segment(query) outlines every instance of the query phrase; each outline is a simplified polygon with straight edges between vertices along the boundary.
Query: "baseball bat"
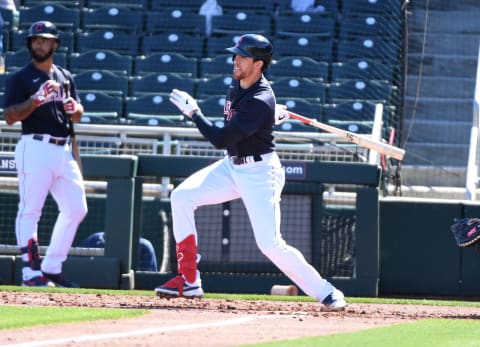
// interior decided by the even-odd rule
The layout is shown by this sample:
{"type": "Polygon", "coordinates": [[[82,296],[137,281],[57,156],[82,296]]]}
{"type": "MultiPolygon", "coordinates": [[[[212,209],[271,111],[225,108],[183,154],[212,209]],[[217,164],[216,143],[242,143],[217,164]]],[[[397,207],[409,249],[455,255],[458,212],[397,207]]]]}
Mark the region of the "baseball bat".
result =
{"type": "Polygon", "coordinates": [[[377,151],[379,153],[387,155],[398,160],[403,160],[405,150],[395,146],[375,140],[365,135],[357,134],[334,127],[318,121],[295,113],[287,110],[288,114],[292,118],[330,133],[335,134],[350,142],[369,149],[377,151]]]}
{"type": "MultiPolygon", "coordinates": [[[[83,171],[80,154],[77,141],[73,123],[72,118],[69,114],[68,119],[70,131],[71,144],[72,148],[72,152],[73,156],[79,167],[81,173],[83,173],[83,171]]],[[[63,82],[63,87],[67,98],[71,97],[70,96],[70,83],[68,80],[63,82]]]]}

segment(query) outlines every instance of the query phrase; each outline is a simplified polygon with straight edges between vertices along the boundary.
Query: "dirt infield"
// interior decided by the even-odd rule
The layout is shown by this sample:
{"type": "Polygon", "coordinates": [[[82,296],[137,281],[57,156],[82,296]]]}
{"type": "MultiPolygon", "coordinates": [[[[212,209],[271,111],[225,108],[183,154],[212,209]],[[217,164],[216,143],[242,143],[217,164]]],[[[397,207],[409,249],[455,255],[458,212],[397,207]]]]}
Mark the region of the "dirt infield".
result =
{"type": "Polygon", "coordinates": [[[319,304],[314,302],[296,303],[292,302],[244,301],[217,299],[178,299],[172,300],[162,299],[152,296],[119,296],[100,294],[78,294],[11,292],[0,292],[0,305],[117,308],[129,309],[134,308],[149,309],[149,314],[137,318],[79,323],[70,323],[4,331],[0,331],[0,346],[79,346],[85,347],[126,346],[182,346],[211,347],[236,346],[243,344],[347,332],[430,318],[480,319],[480,308],[458,307],[370,304],[350,304],[344,312],[338,313],[321,312],[319,304]]]}

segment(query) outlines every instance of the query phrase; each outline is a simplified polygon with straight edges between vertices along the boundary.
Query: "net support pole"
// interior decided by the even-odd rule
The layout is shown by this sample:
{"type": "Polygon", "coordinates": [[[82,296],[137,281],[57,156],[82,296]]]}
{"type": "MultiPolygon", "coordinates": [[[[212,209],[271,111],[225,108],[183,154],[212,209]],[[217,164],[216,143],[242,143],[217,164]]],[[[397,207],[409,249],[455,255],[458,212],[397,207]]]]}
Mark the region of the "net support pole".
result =
{"type": "MultiPolygon", "coordinates": [[[[372,138],[376,140],[381,141],[382,136],[383,114],[383,104],[379,103],[375,105],[375,108],[374,121],[371,134],[372,138]]],[[[369,163],[375,165],[379,165],[380,163],[380,156],[378,152],[371,150],[369,152],[369,163]]]]}
{"type": "Polygon", "coordinates": [[[477,70],[475,84],[475,90],[473,106],[473,115],[472,126],[470,136],[470,141],[466,177],[466,194],[465,199],[472,201],[476,199],[476,188],[478,180],[477,150],[478,142],[479,114],[480,104],[480,45],[477,60],[477,70]]]}

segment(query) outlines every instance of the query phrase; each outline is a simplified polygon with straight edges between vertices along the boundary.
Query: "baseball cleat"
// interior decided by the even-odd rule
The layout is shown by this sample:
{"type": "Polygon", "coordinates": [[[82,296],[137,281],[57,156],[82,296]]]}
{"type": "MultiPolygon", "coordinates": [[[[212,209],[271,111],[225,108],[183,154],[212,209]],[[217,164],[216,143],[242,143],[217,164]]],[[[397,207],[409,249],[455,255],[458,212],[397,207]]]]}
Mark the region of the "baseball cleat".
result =
{"type": "Polygon", "coordinates": [[[203,296],[204,292],[200,285],[191,285],[185,282],[185,280],[182,275],[178,275],[164,284],[160,286],[155,288],[156,295],[163,298],[175,298],[179,297],[192,298],[198,298],[203,296]]]}
{"type": "Polygon", "coordinates": [[[44,276],[37,276],[30,279],[22,281],[22,286],[27,287],[46,287],[53,288],[57,286],[54,283],[44,276]]]}
{"type": "Polygon", "coordinates": [[[63,288],[79,288],[80,286],[76,283],[72,281],[65,279],[61,273],[59,274],[51,274],[43,272],[44,276],[45,277],[49,280],[54,283],[56,287],[63,288]]]}
{"type": "Polygon", "coordinates": [[[324,311],[344,311],[347,305],[343,293],[337,289],[335,289],[321,302],[324,306],[324,311]]]}

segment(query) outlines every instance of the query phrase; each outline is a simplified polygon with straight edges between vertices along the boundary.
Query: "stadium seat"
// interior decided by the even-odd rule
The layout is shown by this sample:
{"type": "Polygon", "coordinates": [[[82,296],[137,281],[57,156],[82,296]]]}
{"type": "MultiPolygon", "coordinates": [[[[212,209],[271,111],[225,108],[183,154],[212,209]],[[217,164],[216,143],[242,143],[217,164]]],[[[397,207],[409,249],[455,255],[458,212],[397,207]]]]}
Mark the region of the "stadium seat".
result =
{"type": "Polygon", "coordinates": [[[242,35],[236,34],[225,34],[223,35],[213,35],[207,38],[206,39],[206,50],[205,57],[213,58],[218,55],[222,55],[227,54],[226,48],[234,46],[240,37],[242,35]]]}
{"type": "Polygon", "coordinates": [[[54,23],[60,31],[63,29],[71,31],[78,31],[80,20],[80,10],[77,8],[72,8],[66,7],[60,4],[49,3],[30,7],[21,7],[19,10],[19,14],[18,25],[19,29],[28,29],[32,23],[42,20],[50,21],[54,23]]]}
{"type": "Polygon", "coordinates": [[[121,96],[113,96],[103,92],[97,91],[80,91],[79,94],[82,104],[85,110],[81,122],[84,123],[118,123],[121,116],[122,118],[123,102],[121,96]]]}
{"type": "Polygon", "coordinates": [[[182,75],[174,73],[166,73],[152,73],[139,76],[135,76],[130,79],[130,96],[139,96],[145,94],[170,93],[172,89],[176,88],[187,92],[192,95],[194,91],[194,80],[190,78],[186,78],[182,75]]]}
{"type": "Polygon", "coordinates": [[[388,82],[376,80],[346,80],[344,81],[331,83],[328,88],[328,97],[327,99],[328,103],[336,103],[342,100],[368,100],[381,102],[391,104],[392,102],[392,84],[388,82]]]}
{"type": "Polygon", "coordinates": [[[318,132],[318,129],[314,127],[308,125],[300,121],[294,119],[290,119],[278,125],[275,125],[274,129],[275,131],[294,132],[318,132]]]}
{"type": "Polygon", "coordinates": [[[144,55],[155,53],[160,53],[173,52],[182,54],[191,57],[201,57],[203,54],[203,39],[200,37],[179,32],[163,32],[150,35],[145,35],[143,38],[142,47],[142,51],[144,55]]]}
{"type": "Polygon", "coordinates": [[[329,37],[333,37],[335,33],[335,28],[336,20],[334,16],[322,13],[299,13],[295,12],[290,14],[280,14],[275,17],[275,36],[284,35],[301,35],[312,34],[329,37]]]}
{"type": "MultiPolygon", "coordinates": [[[[14,51],[10,51],[6,52],[5,57],[5,68],[7,72],[12,72],[22,67],[31,61],[31,57],[29,51],[25,48],[14,51]]],[[[60,52],[56,52],[54,59],[55,63],[63,67],[67,67],[67,53],[58,51],[60,52]]]]}
{"type": "Polygon", "coordinates": [[[158,94],[147,94],[135,97],[128,97],[125,102],[125,114],[127,123],[140,125],[167,126],[185,126],[185,118],[173,104],[169,100],[168,94],[156,93],[158,94]]]}
{"type": "Polygon", "coordinates": [[[178,31],[192,35],[205,35],[205,17],[200,15],[195,11],[178,7],[174,7],[172,8],[167,8],[160,11],[150,12],[146,12],[145,23],[145,33],[151,33],[178,31]]]}
{"type": "Polygon", "coordinates": [[[211,117],[223,117],[223,114],[225,102],[225,96],[211,96],[206,98],[200,99],[198,99],[198,104],[202,111],[204,115],[211,117]]]}
{"type": "Polygon", "coordinates": [[[128,92],[128,79],[127,75],[117,74],[107,70],[87,70],[74,75],[74,76],[78,91],[102,91],[108,94],[118,96],[125,98],[128,92]]]}
{"type": "Polygon", "coordinates": [[[371,60],[373,59],[356,58],[358,59],[353,59],[342,62],[336,62],[331,64],[331,82],[337,82],[346,79],[368,79],[383,80],[392,82],[394,74],[394,67],[381,61],[371,60]]]}
{"type": "Polygon", "coordinates": [[[273,7],[274,1],[268,1],[248,0],[244,0],[240,1],[236,0],[219,0],[218,2],[222,7],[225,11],[234,10],[232,11],[245,10],[250,10],[259,13],[273,14],[273,7]]]}
{"type": "Polygon", "coordinates": [[[333,40],[330,38],[326,38],[321,36],[309,35],[300,36],[296,35],[287,35],[289,36],[275,37],[272,43],[274,47],[274,58],[278,59],[289,56],[306,56],[316,60],[330,62],[333,56],[333,40]]]}
{"type": "Polygon", "coordinates": [[[209,58],[204,58],[200,59],[199,64],[199,77],[206,77],[218,75],[228,76],[232,75],[233,71],[233,65],[232,54],[222,54],[209,58]]]}
{"type": "Polygon", "coordinates": [[[153,0],[155,1],[151,1],[150,8],[153,11],[161,11],[165,9],[166,8],[180,8],[194,10],[198,11],[199,7],[201,6],[201,2],[198,1],[200,0],[174,0],[176,1],[168,0],[153,0]]]}
{"type": "Polygon", "coordinates": [[[125,7],[135,9],[140,9],[146,11],[148,8],[149,0],[85,0],[85,7],[91,8],[102,7],[110,7],[114,6],[121,7],[125,7]]]}
{"type": "Polygon", "coordinates": [[[114,51],[108,50],[92,50],[81,53],[72,53],[69,57],[69,68],[74,74],[86,70],[91,70],[92,68],[111,71],[117,73],[128,75],[132,74],[132,57],[128,55],[122,55],[114,51]]]}
{"type": "Polygon", "coordinates": [[[99,30],[124,30],[130,32],[139,33],[143,31],[143,12],[139,10],[134,10],[127,7],[117,6],[108,7],[90,8],[85,8],[82,13],[82,28],[84,31],[99,30]]]}
{"type": "Polygon", "coordinates": [[[132,32],[127,32],[120,30],[93,30],[95,31],[82,32],[77,34],[77,52],[84,52],[90,50],[111,50],[121,54],[131,55],[133,56],[137,55],[139,42],[138,35],[132,32]]]}
{"type": "Polygon", "coordinates": [[[375,14],[356,14],[343,17],[341,21],[339,21],[339,39],[346,39],[361,36],[372,35],[376,37],[390,38],[395,39],[401,35],[401,23],[399,19],[383,16],[373,13],[375,14]]]}
{"type": "Polygon", "coordinates": [[[341,121],[355,120],[357,121],[362,120],[373,121],[374,117],[376,104],[372,101],[360,100],[352,100],[348,101],[340,101],[335,104],[328,104],[324,105],[324,118],[326,121],[333,120],[343,120],[341,121]]]}
{"type": "MultiPolygon", "coordinates": [[[[339,0],[322,0],[317,2],[316,9],[317,7],[316,13],[325,13],[334,16],[338,13],[339,9],[339,0]]],[[[278,11],[280,14],[284,14],[299,13],[291,8],[291,1],[278,1],[278,11]]],[[[306,13],[311,13],[310,11],[306,13]]]]}
{"type": "Polygon", "coordinates": [[[232,81],[231,75],[226,76],[222,76],[218,75],[218,76],[207,77],[196,80],[195,87],[196,85],[196,90],[195,97],[199,99],[203,99],[207,98],[211,96],[225,96],[226,93],[232,81]]]}
{"type": "Polygon", "coordinates": [[[212,16],[212,34],[235,34],[242,35],[248,33],[255,33],[270,36],[271,32],[271,14],[260,14],[250,10],[243,9],[241,10],[236,10],[224,11],[223,15],[219,16],[212,16]]]}
{"type": "Polygon", "coordinates": [[[323,80],[325,83],[328,79],[328,72],[329,66],[327,62],[321,61],[317,61],[311,58],[303,56],[294,56],[290,57],[286,57],[274,60],[267,71],[267,75],[270,77],[281,77],[285,76],[298,77],[305,77],[323,80]]]}
{"type": "Polygon", "coordinates": [[[355,58],[365,58],[382,60],[387,63],[390,62],[397,62],[399,59],[399,55],[400,51],[398,45],[399,43],[393,40],[383,39],[373,36],[360,36],[355,38],[339,40],[337,44],[337,61],[342,61],[355,58]]]}
{"type": "MultiPolygon", "coordinates": [[[[75,34],[70,31],[60,31],[59,34],[60,45],[57,52],[66,52],[70,53],[74,52],[75,44],[75,34]]],[[[11,35],[10,50],[14,51],[26,48],[26,38],[28,34],[28,29],[26,30],[12,30],[11,35]]]]}
{"type": "MultiPolygon", "coordinates": [[[[13,11],[5,8],[0,8],[0,13],[2,17],[3,21],[3,29],[7,31],[11,31],[14,26],[14,15],[13,11]]],[[[4,47],[6,47],[5,44],[4,47]]]]}
{"type": "MultiPolygon", "coordinates": [[[[86,6],[86,4],[87,0],[55,0],[55,4],[59,4],[69,8],[75,8],[79,9],[86,6]]],[[[23,7],[27,7],[27,8],[36,6],[40,5],[44,5],[51,1],[41,0],[22,0],[21,3],[23,7]]]]}
{"type": "Polygon", "coordinates": [[[153,53],[153,54],[137,56],[135,59],[135,68],[134,75],[141,75],[156,72],[170,72],[182,74],[190,78],[196,78],[197,74],[197,58],[193,57],[188,57],[178,53],[153,53]]]}
{"type": "Polygon", "coordinates": [[[316,81],[306,78],[285,77],[276,79],[272,84],[272,87],[277,97],[298,97],[306,99],[310,99],[312,101],[323,101],[325,97],[325,84],[321,82],[316,81]]]}
{"type": "Polygon", "coordinates": [[[384,0],[378,0],[374,1],[368,0],[349,0],[347,1],[342,1],[341,6],[341,12],[345,15],[362,13],[373,14],[378,14],[386,16],[394,16],[399,15],[402,3],[398,1],[384,0]]]}
{"type": "Polygon", "coordinates": [[[320,119],[322,118],[322,114],[323,104],[319,102],[314,102],[306,100],[300,97],[277,97],[276,100],[277,104],[285,105],[289,111],[303,115],[311,118],[320,119]]]}

